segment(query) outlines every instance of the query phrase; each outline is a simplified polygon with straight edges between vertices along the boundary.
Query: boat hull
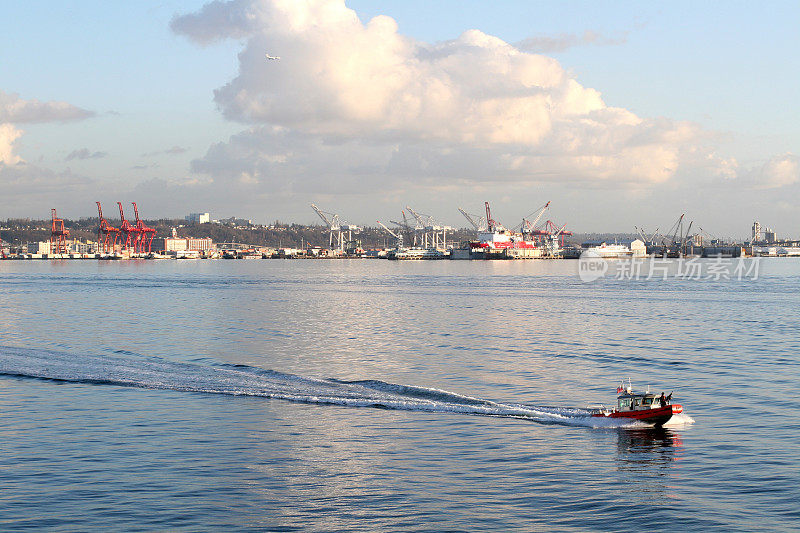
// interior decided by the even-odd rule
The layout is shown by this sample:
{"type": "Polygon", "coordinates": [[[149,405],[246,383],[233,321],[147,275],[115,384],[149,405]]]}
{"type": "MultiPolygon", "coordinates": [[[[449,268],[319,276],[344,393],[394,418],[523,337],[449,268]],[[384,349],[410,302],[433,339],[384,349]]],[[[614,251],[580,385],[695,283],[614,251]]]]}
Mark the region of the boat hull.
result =
{"type": "Polygon", "coordinates": [[[682,406],[678,404],[657,408],[627,411],[613,411],[609,413],[600,412],[591,414],[594,417],[619,418],[639,421],[659,426],[663,425],[671,419],[674,414],[678,414],[682,412],[682,406]]]}

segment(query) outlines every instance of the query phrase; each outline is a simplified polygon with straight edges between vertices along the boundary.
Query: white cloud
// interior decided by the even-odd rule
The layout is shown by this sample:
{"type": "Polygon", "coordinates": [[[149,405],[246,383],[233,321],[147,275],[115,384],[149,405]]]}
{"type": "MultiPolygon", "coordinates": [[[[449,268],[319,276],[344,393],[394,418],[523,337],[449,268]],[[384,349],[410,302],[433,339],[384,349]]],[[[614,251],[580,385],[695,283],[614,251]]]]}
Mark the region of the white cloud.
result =
{"type": "Polygon", "coordinates": [[[0,89],[0,123],[40,123],[44,122],[80,120],[94,116],[94,112],[80,108],[64,102],[41,102],[35,99],[29,100],[22,100],[17,93],[6,93],[0,89]]]}
{"type": "MultiPolygon", "coordinates": [[[[14,143],[23,133],[15,124],[25,123],[61,122],[79,120],[93,116],[93,112],[85,110],[64,102],[41,102],[37,100],[23,100],[17,94],[0,91],[0,183],[3,192],[2,197],[6,210],[22,214],[24,209],[39,208],[42,201],[51,201],[57,197],[62,201],[76,199],[86,193],[87,185],[92,182],[85,177],[72,175],[69,170],[60,173],[28,163],[15,153],[14,143]]],[[[91,153],[86,149],[73,151],[66,160],[104,157],[106,153],[100,152],[91,153]]]]}
{"type": "Polygon", "coordinates": [[[14,153],[13,145],[17,138],[21,137],[22,131],[17,129],[12,124],[0,124],[0,172],[2,172],[2,165],[15,165],[22,160],[14,153]]]}
{"type": "MultiPolygon", "coordinates": [[[[626,110],[606,106],[597,90],[582,86],[553,58],[523,52],[498,38],[476,30],[468,30],[457,39],[432,45],[401,35],[393,18],[377,16],[365,24],[339,0],[278,1],[238,0],[230,2],[212,2],[196,13],[174,18],[172,28],[201,44],[228,37],[246,40],[237,77],[215,92],[215,101],[226,117],[256,126],[233,139],[231,146],[215,146],[194,168],[218,176],[230,167],[248,166],[256,179],[270,178],[261,165],[274,148],[263,136],[285,130],[308,141],[301,150],[283,154],[285,164],[302,168],[311,159],[329,160],[328,145],[348,142],[350,162],[338,161],[336,167],[372,167],[376,176],[395,179],[400,168],[421,178],[462,179],[466,173],[476,179],[526,180],[567,179],[645,183],[668,181],[680,165],[681,152],[693,141],[693,128],[666,120],[645,120],[626,110]],[[482,158],[478,167],[491,174],[479,175],[459,161],[474,161],[477,153],[482,158]],[[282,57],[280,61],[265,61],[265,52],[282,57]]],[[[590,33],[586,39],[598,41],[602,38],[590,33]]]]}
{"type": "MultiPolygon", "coordinates": [[[[64,102],[41,102],[37,100],[22,100],[18,94],[5,92],[0,89],[0,163],[7,165],[16,165],[25,162],[14,153],[13,143],[22,135],[23,131],[15,127],[15,124],[24,123],[40,123],[44,122],[80,120],[94,115],[94,113],[71,105],[64,102]]],[[[69,155],[68,159],[81,158],[81,150],[69,155]]],[[[97,153],[91,154],[85,149],[87,157],[99,157],[97,153]]],[[[0,173],[4,169],[0,167],[0,173]]]]}
{"type": "Polygon", "coordinates": [[[755,184],[756,188],[770,189],[782,187],[800,182],[800,158],[792,154],[788,153],[782,155],[776,156],[768,160],[761,166],[750,171],[749,177],[755,184]]]}

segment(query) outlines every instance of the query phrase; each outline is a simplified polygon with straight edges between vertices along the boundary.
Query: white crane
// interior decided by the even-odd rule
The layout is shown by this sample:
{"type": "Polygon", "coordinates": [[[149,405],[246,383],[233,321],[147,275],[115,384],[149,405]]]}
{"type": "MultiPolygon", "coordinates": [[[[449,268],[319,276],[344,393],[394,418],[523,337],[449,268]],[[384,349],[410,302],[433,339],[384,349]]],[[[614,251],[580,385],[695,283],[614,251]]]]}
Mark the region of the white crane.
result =
{"type": "Polygon", "coordinates": [[[524,234],[533,232],[534,229],[546,210],[548,209],[551,202],[549,200],[535,212],[530,214],[523,218],[523,220],[519,226],[519,230],[524,234]],[[532,221],[528,219],[535,214],[536,215],[532,221]]]}
{"type": "Polygon", "coordinates": [[[436,224],[432,216],[418,213],[409,206],[406,206],[406,208],[416,220],[418,224],[417,228],[423,231],[423,246],[427,248],[446,249],[446,235],[447,231],[452,231],[453,227],[436,224]]]}
{"type": "Polygon", "coordinates": [[[347,241],[352,241],[352,234],[355,230],[356,234],[361,231],[360,227],[353,225],[341,223],[339,215],[332,213],[323,211],[312,203],[311,206],[314,210],[329,228],[329,246],[332,250],[334,246],[334,239],[336,242],[336,249],[340,251],[344,251],[346,242],[345,240],[344,231],[347,231],[347,241]]]}
{"type": "Polygon", "coordinates": [[[391,220],[392,223],[395,224],[408,234],[409,241],[413,241],[413,246],[416,247],[417,245],[417,233],[416,229],[409,224],[406,216],[405,211],[401,211],[403,219],[402,223],[397,221],[391,220]]]}
{"type": "Polygon", "coordinates": [[[389,228],[385,225],[379,220],[377,220],[377,223],[391,235],[396,238],[396,248],[400,250],[403,246],[403,239],[402,232],[396,233],[389,228]]]}
{"type": "Polygon", "coordinates": [[[561,234],[565,231],[566,225],[565,223],[562,227],[550,235],[548,235],[547,247],[550,255],[554,257],[560,254],[562,250],[558,239],[561,234]]]}
{"type": "Polygon", "coordinates": [[[468,213],[460,207],[458,209],[461,214],[469,221],[476,231],[480,232],[484,232],[488,230],[485,217],[481,215],[476,215],[468,213]]]}

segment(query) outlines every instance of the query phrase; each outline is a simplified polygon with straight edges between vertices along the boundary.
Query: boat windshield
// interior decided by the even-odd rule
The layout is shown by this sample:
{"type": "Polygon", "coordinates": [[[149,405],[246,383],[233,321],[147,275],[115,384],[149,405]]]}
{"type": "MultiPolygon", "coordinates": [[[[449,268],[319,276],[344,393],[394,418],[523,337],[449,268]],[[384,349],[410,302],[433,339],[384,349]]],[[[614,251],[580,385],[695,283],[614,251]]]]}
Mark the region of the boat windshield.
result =
{"type": "Polygon", "coordinates": [[[626,394],[618,397],[618,409],[634,409],[643,407],[645,408],[660,407],[661,405],[660,399],[656,396],[644,394],[642,395],[630,395],[626,394]]]}

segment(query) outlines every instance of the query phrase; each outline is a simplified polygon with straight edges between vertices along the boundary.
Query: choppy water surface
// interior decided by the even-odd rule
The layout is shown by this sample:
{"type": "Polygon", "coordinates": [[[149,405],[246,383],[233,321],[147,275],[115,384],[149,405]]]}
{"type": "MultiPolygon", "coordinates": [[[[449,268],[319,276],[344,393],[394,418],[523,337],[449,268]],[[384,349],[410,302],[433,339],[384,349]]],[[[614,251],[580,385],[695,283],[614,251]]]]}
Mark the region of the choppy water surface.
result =
{"type": "Polygon", "coordinates": [[[783,531],[799,527],[800,420],[795,401],[800,374],[800,260],[764,260],[758,280],[737,281],[661,280],[579,282],[575,262],[206,261],[202,262],[0,262],[0,530],[59,529],[354,531],[560,531],[661,529],[783,531]],[[618,381],[630,375],[635,387],[671,392],[687,414],[659,430],[587,417],[587,403],[612,403],[618,381]]]}

